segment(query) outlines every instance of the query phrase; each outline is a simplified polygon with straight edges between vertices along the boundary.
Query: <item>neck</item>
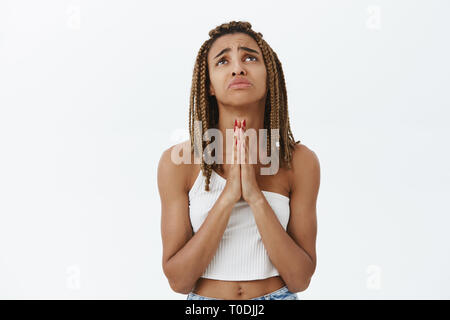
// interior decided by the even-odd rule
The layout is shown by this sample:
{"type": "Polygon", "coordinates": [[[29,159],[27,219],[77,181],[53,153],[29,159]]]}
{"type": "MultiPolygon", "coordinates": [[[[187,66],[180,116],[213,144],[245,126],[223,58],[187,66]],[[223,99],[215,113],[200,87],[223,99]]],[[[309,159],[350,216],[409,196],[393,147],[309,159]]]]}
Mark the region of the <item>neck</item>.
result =
{"type": "Polygon", "coordinates": [[[259,142],[259,130],[264,128],[265,99],[261,101],[256,101],[258,102],[242,105],[235,105],[229,106],[218,103],[219,117],[218,126],[217,128],[221,131],[223,139],[223,161],[225,162],[227,158],[226,142],[226,130],[229,129],[233,130],[234,128],[235,119],[242,122],[245,118],[246,126],[246,130],[252,129],[255,130],[257,137],[257,141],[259,142]]]}

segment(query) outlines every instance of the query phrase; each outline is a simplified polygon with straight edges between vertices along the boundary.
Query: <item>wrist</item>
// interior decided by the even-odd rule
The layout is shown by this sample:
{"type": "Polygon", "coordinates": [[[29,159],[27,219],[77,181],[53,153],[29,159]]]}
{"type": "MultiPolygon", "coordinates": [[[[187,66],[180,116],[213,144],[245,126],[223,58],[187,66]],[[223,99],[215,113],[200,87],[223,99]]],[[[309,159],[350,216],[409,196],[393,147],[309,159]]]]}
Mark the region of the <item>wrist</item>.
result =
{"type": "Polygon", "coordinates": [[[228,207],[234,207],[234,205],[239,201],[233,197],[229,194],[225,192],[222,192],[221,197],[220,195],[220,200],[223,204],[224,205],[228,207]]]}
{"type": "Polygon", "coordinates": [[[260,205],[264,203],[265,199],[265,197],[261,190],[259,191],[254,195],[247,201],[248,203],[251,207],[255,207],[260,205]]]}

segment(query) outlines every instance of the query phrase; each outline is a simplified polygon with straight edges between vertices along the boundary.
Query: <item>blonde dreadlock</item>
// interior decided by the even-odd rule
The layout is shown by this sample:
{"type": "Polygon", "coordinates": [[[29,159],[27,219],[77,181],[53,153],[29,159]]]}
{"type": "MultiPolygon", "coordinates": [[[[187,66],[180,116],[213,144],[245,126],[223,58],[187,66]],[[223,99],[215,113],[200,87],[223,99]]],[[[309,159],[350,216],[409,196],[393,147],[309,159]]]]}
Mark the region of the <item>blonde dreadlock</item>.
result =
{"type": "MultiPolygon", "coordinates": [[[[263,38],[262,33],[252,31],[250,22],[240,21],[230,21],[232,22],[222,24],[209,32],[210,38],[204,42],[199,50],[194,67],[190,99],[189,126],[191,145],[191,153],[199,151],[194,146],[194,135],[201,143],[201,152],[205,149],[209,150],[210,140],[205,142],[198,132],[198,128],[194,128],[194,121],[201,121],[202,132],[206,132],[210,128],[216,128],[219,116],[218,107],[216,97],[209,94],[209,79],[207,63],[207,58],[209,50],[216,39],[225,34],[244,33],[250,35],[257,43],[262,52],[267,71],[267,84],[269,89],[270,99],[266,99],[264,122],[264,129],[268,130],[267,141],[267,155],[271,154],[271,146],[270,129],[279,129],[280,135],[280,163],[282,167],[291,168],[292,153],[296,144],[300,143],[300,140],[295,142],[290,126],[289,121],[286,86],[281,63],[275,53],[263,38]]],[[[223,165],[218,163],[207,164],[201,155],[201,169],[206,179],[205,191],[209,191],[210,178],[213,168],[223,173],[223,165]]]]}

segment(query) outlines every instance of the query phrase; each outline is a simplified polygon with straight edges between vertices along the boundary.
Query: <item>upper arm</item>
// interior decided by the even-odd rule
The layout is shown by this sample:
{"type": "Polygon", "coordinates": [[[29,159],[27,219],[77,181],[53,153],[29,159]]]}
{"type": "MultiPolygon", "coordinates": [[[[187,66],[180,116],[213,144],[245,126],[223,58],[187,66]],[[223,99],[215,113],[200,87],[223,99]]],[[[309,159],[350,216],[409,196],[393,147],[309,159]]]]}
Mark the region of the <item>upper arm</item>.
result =
{"type": "Polygon", "coordinates": [[[320,182],[320,165],[317,155],[311,150],[304,145],[296,145],[292,161],[291,189],[290,202],[290,210],[291,210],[289,223],[287,229],[288,233],[299,246],[303,248],[310,257],[315,269],[316,263],[316,239],[317,229],[316,204],[320,182]]]}
{"type": "Polygon", "coordinates": [[[185,164],[175,164],[171,159],[171,150],[174,148],[172,147],[163,152],[158,165],[157,181],[161,202],[161,233],[163,249],[163,269],[166,274],[165,266],[168,260],[180,250],[188,240],[192,237],[193,233],[189,217],[189,201],[185,183],[186,171],[181,167],[185,164]]]}

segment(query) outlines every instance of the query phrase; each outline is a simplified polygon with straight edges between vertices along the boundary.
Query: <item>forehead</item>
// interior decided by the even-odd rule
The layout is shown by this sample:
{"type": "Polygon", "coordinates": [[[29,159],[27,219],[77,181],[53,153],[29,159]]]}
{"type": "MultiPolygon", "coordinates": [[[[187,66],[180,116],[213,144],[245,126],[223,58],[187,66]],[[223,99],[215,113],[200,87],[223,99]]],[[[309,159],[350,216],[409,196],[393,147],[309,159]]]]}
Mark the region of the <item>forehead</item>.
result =
{"type": "Polygon", "coordinates": [[[208,53],[208,60],[215,56],[223,49],[228,47],[234,50],[240,45],[248,47],[259,51],[259,48],[255,40],[250,36],[244,33],[236,33],[234,34],[227,34],[217,38],[211,47],[208,53]]]}

